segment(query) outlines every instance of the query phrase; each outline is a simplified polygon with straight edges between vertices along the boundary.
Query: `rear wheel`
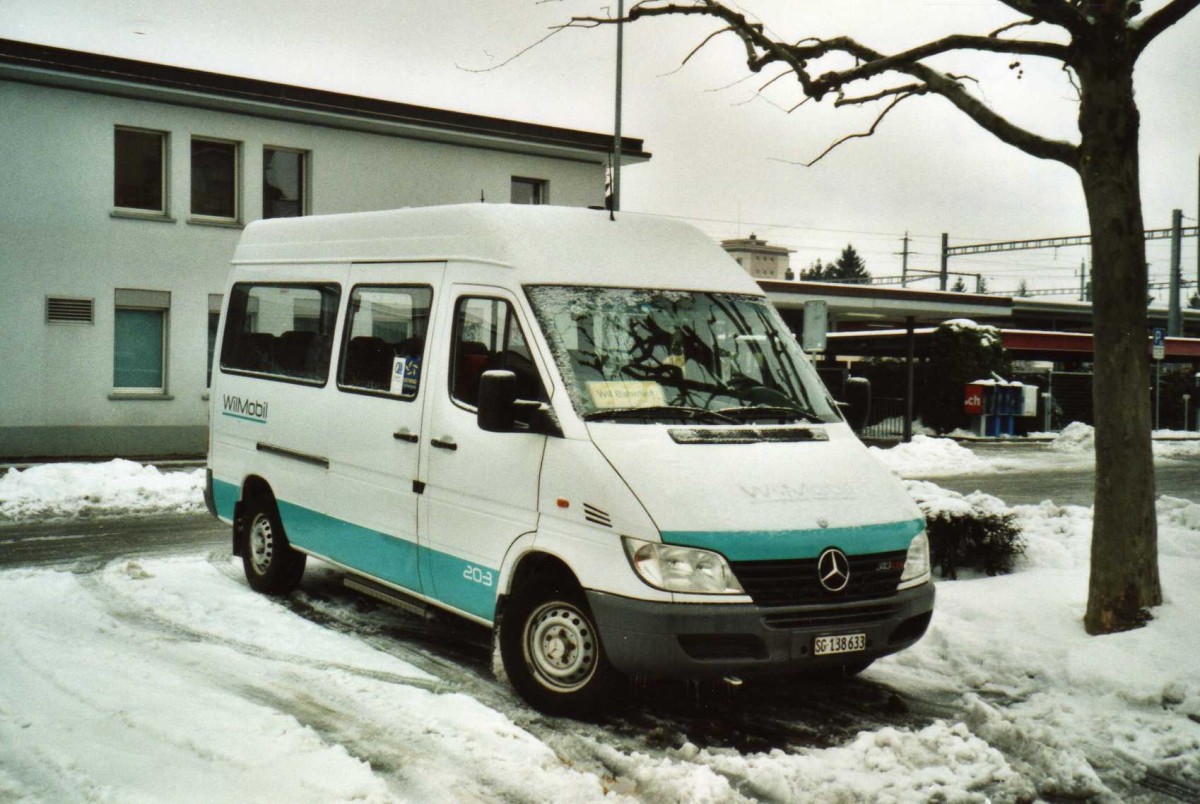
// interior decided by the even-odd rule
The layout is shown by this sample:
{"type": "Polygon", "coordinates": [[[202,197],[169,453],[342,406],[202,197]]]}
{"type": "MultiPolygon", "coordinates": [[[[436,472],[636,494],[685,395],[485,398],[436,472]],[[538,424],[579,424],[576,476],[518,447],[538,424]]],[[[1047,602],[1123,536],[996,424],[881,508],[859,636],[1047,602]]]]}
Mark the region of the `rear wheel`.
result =
{"type": "Polygon", "coordinates": [[[500,638],[501,656],[506,674],[516,691],[535,708],[551,714],[580,715],[594,711],[606,698],[618,676],[606,659],[591,613],[578,590],[546,589],[517,596],[509,603],[502,620],[500,638]]]}
{"type": "Polygon", "coordinates": [[[248,523],[242,553],[244,570],[250,586],[256,591],[273,595],[282,595],[294,590],[299,583],[305,567],[306,556],[291,548],[273,502],[257,499],[249,502],[247,514],[248,523]]]}

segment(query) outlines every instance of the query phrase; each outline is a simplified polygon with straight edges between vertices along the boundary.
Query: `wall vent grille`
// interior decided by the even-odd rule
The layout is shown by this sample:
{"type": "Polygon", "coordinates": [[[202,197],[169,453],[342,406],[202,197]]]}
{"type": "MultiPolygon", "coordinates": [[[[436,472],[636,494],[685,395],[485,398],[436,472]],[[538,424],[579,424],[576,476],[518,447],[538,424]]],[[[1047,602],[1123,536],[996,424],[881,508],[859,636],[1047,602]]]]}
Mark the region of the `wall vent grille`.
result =
{"type": "Polygon", "coordinates": [[[46,322],[52,323],[94,324],[94,301],[90,298],[80,298],[46,297],[46,322]]]}

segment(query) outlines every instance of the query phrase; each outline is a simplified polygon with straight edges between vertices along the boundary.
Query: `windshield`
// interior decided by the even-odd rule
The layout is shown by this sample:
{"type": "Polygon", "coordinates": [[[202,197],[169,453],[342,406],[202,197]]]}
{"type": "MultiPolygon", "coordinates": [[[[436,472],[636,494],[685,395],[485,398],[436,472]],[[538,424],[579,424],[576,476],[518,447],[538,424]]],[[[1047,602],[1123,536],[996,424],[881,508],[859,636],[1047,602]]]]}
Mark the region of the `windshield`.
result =
{"type": "Polygon", "coordinates": [[[588,420],[667,421],[699,421],[709,423],[836,421],[840,420],[815,370],[775,311],[762,297],[719,293],[588,287],[537,286],[525,288],[578,413],[588,420]]]}

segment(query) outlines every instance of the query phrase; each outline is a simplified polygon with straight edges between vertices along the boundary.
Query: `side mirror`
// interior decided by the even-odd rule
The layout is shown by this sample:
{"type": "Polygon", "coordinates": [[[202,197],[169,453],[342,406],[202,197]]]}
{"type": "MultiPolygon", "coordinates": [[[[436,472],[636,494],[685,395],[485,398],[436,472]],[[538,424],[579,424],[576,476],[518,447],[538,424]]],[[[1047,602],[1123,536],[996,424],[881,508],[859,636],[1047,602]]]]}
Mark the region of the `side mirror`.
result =
{"type": "Polygon", "coordinates": [[[847,419],[853,429],[857,431],[865,427],[870,418],[871,396],[871,385],[870,380],[864,377],[850,377],[845,382],[844,389],[848,410],[846,411],[847,419]]]}
{"type": "Polygon", "coordinates": [[[497,432],[513,431],[515,423],[516,377],[514,372],[507,370],[489,370],[482,373],[480,380],[477,404],[477,421],[480,428],[486,431],[497,432]]]}

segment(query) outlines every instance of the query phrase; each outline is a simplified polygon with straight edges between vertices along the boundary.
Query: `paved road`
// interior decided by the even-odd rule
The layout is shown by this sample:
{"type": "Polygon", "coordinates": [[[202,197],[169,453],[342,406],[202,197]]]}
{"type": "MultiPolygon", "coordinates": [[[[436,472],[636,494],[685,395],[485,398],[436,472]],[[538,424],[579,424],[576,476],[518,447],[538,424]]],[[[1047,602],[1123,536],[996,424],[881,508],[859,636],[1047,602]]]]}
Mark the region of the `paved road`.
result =
{"type": "Polygon", "coordinates": [[[83,569],[93,569],[119,557],[201,553],[214,548],[230,546],[229,527],[205,513],[49,522],[21,525],[0,525],[0,566],[70,565],[83,569]]]}
{"type": "MultiPolygon", "coordinates": [[[[1023,504],[1035,504],[1048,499],[1062,505],[1071,504],[1093,506],[1095,473],[1094,468],[1076,469],[1048,468],[1044,470],[931,478],[932,482],[945,488],[964,493],[980,490],[998,497],[1010,505],[1023,504]]],[[[1200,503],[1200,455],[1156,460],[1156,485],[1158,494],[1187,499],[1200,503]]],[[[990,459],[1010,455],[1014,449],[1036,451],[1038,447],[984,446],[971,444],[970,448],[982,457],[990,459]]]]}

